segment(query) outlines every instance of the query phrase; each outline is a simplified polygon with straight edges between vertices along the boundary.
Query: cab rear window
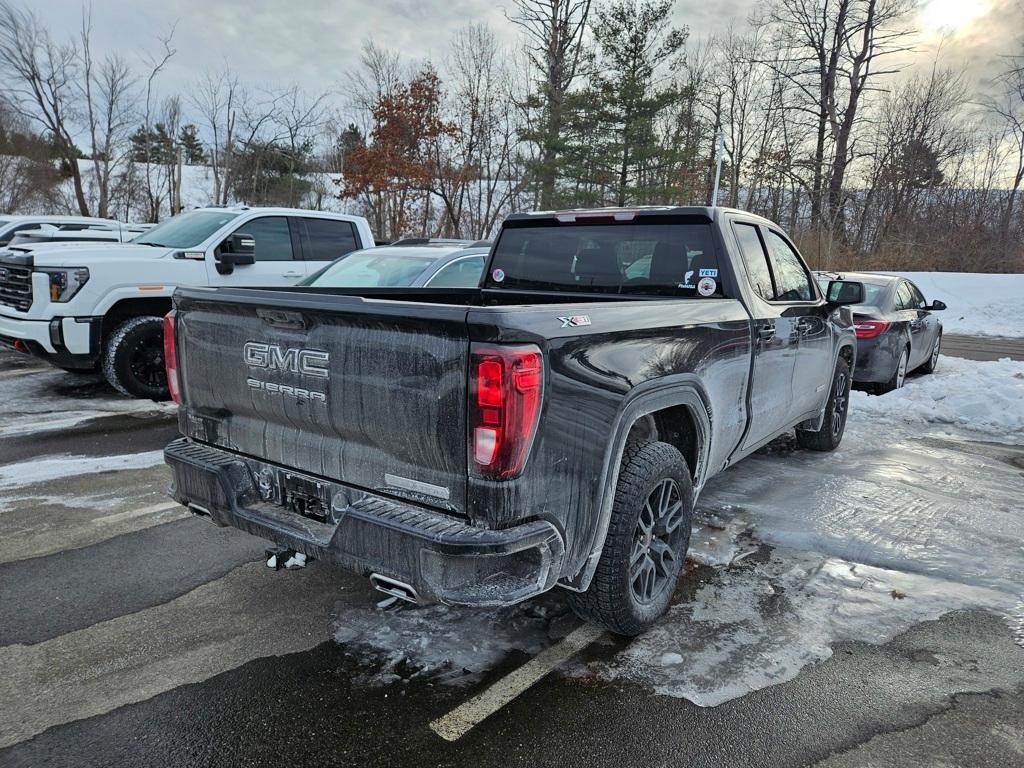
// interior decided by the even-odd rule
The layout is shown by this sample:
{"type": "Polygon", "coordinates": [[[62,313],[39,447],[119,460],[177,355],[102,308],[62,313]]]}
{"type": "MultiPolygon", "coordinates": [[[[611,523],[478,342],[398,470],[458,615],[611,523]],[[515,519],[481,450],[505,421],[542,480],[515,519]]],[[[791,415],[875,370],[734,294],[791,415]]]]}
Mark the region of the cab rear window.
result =
{"type": "Polygon", "coordinates": [[[721,280],[710,224],[681,224],[617,223],[603,224],[516,227],[503,229],[496,248],[484,287],[526,290],[573,291],[592,293],[625,293],[696,297],[721,296],[721,280]]]}

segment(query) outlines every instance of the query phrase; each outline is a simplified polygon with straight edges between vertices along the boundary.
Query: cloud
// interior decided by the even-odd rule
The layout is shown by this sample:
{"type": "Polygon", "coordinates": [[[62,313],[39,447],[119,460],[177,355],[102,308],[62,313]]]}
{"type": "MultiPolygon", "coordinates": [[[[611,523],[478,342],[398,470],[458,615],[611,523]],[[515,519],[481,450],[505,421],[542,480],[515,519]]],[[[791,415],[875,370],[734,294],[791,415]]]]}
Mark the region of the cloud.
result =
{"type": "MultiPolygon", "coordinates": [[[[338,89],[344,82],[346,73],[358,64],[360,46],[368,39],[411,60],[443,60],[453,31],[470,23],[486,22],[510,48],[517,43],[517,28],[505,18],[512,6],[511,0],[498,4],[484,0],[376,0],[372,2],[344,0],[167,0],[155,5],[132,0],[104,0],[92,7],[97,51],[118,52],[141,63],[144,52],[158,50],[157,36],[177,24],[174,41],[178,54],[161,77],[159,88],[163,93],[186,93],[203,71],[221,68],[226,61],[250,84],[268,86],[298,83],[311,92],[338,89]]],[[[1015,37],[1024,26],[1021,0],[929,0],[929,3],[983,3],[982,13],[942,42],[942,56],[945,66],[962,66],[982,88],[1002,64],[998,54],[1008,54],[1020,47],[1015,37]]],[[[677,0],[675,22],[689,26],[692,40],[723,30],[730,22],[741,29],[751,11],[762,5],[755,0],[724,0],[714,5],[701,0],[677,0]]],[[[38,0],[31,5],[59,39],[77,33],[81,0],[38,0]]],[[[930,63],[940,39],[935,30],[923,32],[917,61],[930,63]]]]}

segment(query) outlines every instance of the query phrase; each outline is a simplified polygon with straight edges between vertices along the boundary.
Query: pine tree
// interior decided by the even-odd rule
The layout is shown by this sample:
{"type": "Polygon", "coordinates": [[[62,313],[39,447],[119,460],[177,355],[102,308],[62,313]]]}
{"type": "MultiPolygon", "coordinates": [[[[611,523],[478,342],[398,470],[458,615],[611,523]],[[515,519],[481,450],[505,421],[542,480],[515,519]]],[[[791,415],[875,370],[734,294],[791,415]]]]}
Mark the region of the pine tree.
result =
{"type": "Polygon", "coordinates": [[[630,203],[663,202],[668,194],[661,181],[666,177],[664,170],[674,162],[676,149],[662,142],[658,134],[658,121],[679,95],[666,74],[684,45],[688,34],[687,29],[670,26],[674,0],[617,0],[598,12],[593,32],[598,49],[596,72],[583,99],[583,113],[596,130],[585,138],[587,143],[569,152],[577,157],[589,151],[593,168],[590,173],[592,180],[606,184],[610,201],[620,206],[630,203]]]}
{"type": "Polygon", "coordinates": [[[203,164],[206,160],[206,156],[204,148],[198,134],[198,127],[193,124],[187,124],[182,126],[179,132],[178,142],[183,152],[183,156],[185,164],[194,165],[203,164]]]}

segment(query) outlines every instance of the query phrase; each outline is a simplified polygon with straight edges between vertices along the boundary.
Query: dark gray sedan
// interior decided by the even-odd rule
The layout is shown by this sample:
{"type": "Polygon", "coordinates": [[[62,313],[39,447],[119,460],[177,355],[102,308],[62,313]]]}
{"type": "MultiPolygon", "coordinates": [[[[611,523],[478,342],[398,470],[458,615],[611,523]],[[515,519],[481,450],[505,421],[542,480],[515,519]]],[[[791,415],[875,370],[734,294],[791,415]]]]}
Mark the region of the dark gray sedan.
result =
{"type": "Polygon", "coordinates": [[[405,287],[469,288],[479,286],[490,244],[484,241],[408,239],[394,244],[359,250],[348,253],[300,283],[301,286],[342,288],[405,287]]]}
{"type": "Polygon", "coordinates": [[[853,381],[870,386],[879,395],[902,387],[908,373],[918,370],[923,373],[932,373],[937,365],[941,344],[942,324],[934,312],[946,309],[946,305],[940,301],[927,302],[919,288],[910,280],[898,276],[853,272],[843,273],[819,272],[816,277],[820,285],[826,286],[830,280],[849,280],[864,283],[864,303],[851,307],[857,338],[857,352],[853,381]]]}

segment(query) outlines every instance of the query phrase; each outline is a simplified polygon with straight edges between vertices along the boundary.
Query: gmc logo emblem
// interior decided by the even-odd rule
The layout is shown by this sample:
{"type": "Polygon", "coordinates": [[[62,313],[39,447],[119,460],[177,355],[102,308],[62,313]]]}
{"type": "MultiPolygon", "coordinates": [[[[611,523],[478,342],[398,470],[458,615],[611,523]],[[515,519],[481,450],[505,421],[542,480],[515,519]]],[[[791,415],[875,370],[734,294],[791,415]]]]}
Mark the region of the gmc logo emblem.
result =
{"type": "Polygon", "coordinates": [[[329,353],[324,351],[296,348],[288,348],[256,342],[247,342],[244,346],[244,358],[247,365],[251,367],[295,373],[325,379],[329,378],[329,353]]]}

